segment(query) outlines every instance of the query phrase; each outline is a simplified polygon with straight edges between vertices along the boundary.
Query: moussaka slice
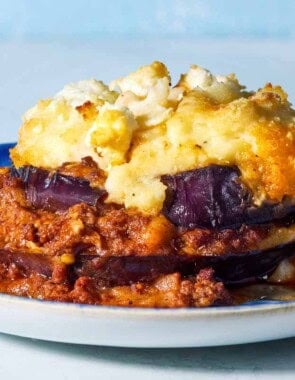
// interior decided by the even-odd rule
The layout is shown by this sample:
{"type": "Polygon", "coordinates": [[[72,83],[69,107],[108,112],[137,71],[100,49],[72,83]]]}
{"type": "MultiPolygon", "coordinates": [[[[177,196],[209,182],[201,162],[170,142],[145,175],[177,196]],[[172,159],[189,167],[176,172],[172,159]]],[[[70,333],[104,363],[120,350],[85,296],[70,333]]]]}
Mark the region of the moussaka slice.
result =
{"type": "Polygon", "coordinates": [[[68,85],[51,99],[42,100],[25,114],[17,145],[11,151],[12,166],[0,171],[0,291],[11,294],[51,300],[94,304],[149,307],[195,307],[232,304],[237,287],[257,283],[293,283],[295,278],[295,114],[282,87],[267,84],[256,92],[246,91],[234,75],[216,76],[194,64],[173,87],[167,67],[158,61],[107,85],[94,79],[68,85]]]}

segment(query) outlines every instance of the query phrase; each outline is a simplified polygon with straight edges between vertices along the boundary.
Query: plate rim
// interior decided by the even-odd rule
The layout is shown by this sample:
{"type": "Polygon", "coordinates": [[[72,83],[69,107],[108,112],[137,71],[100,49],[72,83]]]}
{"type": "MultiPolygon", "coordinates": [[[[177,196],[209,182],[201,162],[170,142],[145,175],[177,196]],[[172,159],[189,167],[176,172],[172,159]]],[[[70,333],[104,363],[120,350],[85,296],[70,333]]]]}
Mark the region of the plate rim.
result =
{"type": "Polygon", "coordinates": [[[204,317],[235,315],[245,315],[254,313],[264,313],[274,311],[287,311],[295,309],[295,301],[277,301],[256,302],[252,304],[246,304],[230,306],[213,306],[201,308],[191,308],[187,307],[179,308],[158,308],[136,307],[117,306],[95,305],[62,302],[29,298],[0,293],[0,304],[7,303],[18,304],[27,307],[34,307],[53,310],[63,313],[67,313],[78,312],[82,314],[88,314],[88,316],[92,316],[100,314],[107,314],[110,316],[117,316],[119,315],[129,317],[131,315],[135,317],[150,317],[150,316],[163,318],[172,317],[178,318],[189,317],[189,318],[204,317]]]}

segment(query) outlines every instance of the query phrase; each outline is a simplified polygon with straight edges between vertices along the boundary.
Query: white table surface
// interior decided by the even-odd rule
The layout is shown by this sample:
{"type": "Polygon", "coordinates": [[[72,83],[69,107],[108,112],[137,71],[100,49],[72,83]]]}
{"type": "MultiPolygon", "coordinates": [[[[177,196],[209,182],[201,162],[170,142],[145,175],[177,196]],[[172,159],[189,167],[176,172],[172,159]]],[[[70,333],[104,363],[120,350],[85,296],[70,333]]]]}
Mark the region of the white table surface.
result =
{"type": "MultiPolygon", "coordinates": [[[[20,41],[0,43],[0,142],[16,141],[21,114],[41,97],[48,97],[56,92],[67,82],[94,77],[108,81],[113,78],[127,73],[140,65],[156,59],[165,61],[170,68],[173,78],[177,78],[176,74],[185,71],[191,62],[210,68],[213,72],[223,74],[236,71],[242,83],[246,83],[251,90],[260,87],[267,81],[282,85],[290,95],[290,100],[295,102],[295,41],[200,41],[152,41],[146,40],[114,41],[88,42],[25,43],[20,41]]],[[[295,339],[239,346],[189,349],[128,349],[82,346],[53,343],[14,337],[0,334],[0,379],[27,379],[32,376],[43,380],[76,379],[121,379],[160,380],[170,379],[295,379],[295,339]]],[[[280,328],[279,323],[273,328],[280,328]]]]}

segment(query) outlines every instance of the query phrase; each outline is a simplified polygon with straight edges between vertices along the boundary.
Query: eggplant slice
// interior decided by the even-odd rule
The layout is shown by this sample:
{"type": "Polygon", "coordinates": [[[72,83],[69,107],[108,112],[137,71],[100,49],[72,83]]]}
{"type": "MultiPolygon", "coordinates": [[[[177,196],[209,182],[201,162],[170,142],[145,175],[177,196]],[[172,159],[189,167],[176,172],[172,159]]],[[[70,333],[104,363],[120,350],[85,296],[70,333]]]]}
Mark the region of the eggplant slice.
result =
{"type": "MultiPolygon", "coordinates": [[[[208,268],[213,268],[216,280],[221,281],[226,285],[243,285],[263,280],[272,273],[280,262],[284,259],[295,255],[295,241],[266,250],[257,250],[240,253],[231,253],[214,256],[210,255],[194,256],[173,254],[171,255],[133,256],[111,257],[106,258],[98,257],[80,253],[75,263],[70,268],[71,282],[81,276],[85,276],[93,278],[98,284],[107,286],[126,285],[138,282],[149,282],[164,274],[179,272],[185,277],[197,274],[201,269],[208,268]]],[[[14,252],[3,248],[0,252],[0,263],[7,265],[14,264],[21,269],[24,274],[28,276],[33,273],[37,273],[47,278],[51,278],[54,264],[53,256],[39,255],[22,252],[14,252]]]]}
{"type": "Polygon", "coordinates": [[[38,168],[31,166],[27,166],[17,169],[13,166],[10,171],[11,175],[21,179],[24,184],[27,199],[33,208],[41,208],[52,211],[68,209],[69,207],[82,202],[86,203],[92,206],[96,206],[98,202],[100,202],[104,200],[107,194],[105,190],[91,187],[89,181],[79,178],[61,174],[57,172],[51,172],[44,169],[38,168]]]}
{"type": "Polygon", "coordinates": [[[17,252],[6,249],[0,249],[0,263],[8,267],[11,265],[15,265],[24,275],[29,276],[34,273],[36,273],[47,278],[51,278],[54,264],[52,256],[37,254],[33,254],[25,252],[17,252]]]}
{"type": "Polygon", "coordinates": [[[197,228],[212,228],[223,229],[228,228],[235,229],[244,224],[251,225],[264,224],[292,217],[295,213],[295,204],[290,204],[290,202],[285,202],[273,204],[269,203],[265,203],[258,207],[254,206],[252,192],[240,181],[240,172],[238,168],[234,166],[211,165],[195,170],[187,171],[174,175],[168,175],[162,176],[162,182],[167,186],[166,195],[166,199],[163,206],[163,214],[175,225],[190,229],[197,228]]]}
{"type": "Polygon", "coordinates": [[[201,269],[210,267],[214,270],[216,280],[224,282],[227,285],[240,285],[253,282],[264,279],[272,273],[283,259],[295,255],[295,241],[290,243],[265,250],[255,250],[242,253],[231,253],[215,256],[211,255],[193,256],[176,254],[163,256],[156,255],[143,257],[135,256],[100,258],[95,258],[81,254],[79,259],[74,268],[75,273],[80,276],[89,276],[109,286],[130,284],[135,282],[146,281],[151,281],[163,274],[167,274],[175,272],[179,272],[184,276],[196,275],[201,269]]]}

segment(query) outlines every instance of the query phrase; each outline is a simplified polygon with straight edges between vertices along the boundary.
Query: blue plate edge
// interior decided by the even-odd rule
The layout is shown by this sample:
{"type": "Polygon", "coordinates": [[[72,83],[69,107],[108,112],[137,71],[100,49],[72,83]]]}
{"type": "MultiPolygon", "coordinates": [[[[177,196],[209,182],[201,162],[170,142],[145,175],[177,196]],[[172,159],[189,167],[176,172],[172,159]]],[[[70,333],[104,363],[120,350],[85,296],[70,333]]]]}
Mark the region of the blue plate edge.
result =
{"type": "Polygon", "coordinates": [[[9,166],[11,165],[11,161],[9,155],[9,150],[15,146],[17,144],[14,142],[10,142],[12,143],[7,142],[9,143],[0,143],[0,166],[9,166]]]}

